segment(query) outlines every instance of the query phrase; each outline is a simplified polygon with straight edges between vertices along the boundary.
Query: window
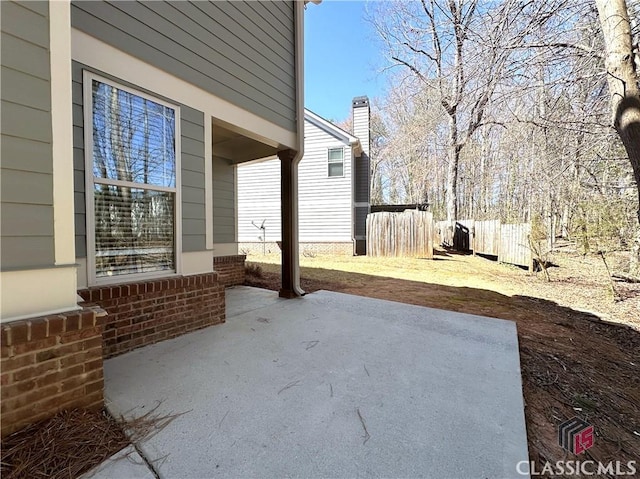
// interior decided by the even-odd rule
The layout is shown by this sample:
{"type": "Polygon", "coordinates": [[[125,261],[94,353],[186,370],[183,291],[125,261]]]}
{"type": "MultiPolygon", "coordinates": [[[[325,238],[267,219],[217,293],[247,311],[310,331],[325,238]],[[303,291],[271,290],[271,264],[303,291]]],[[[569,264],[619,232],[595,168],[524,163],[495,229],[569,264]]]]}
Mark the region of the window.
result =
{"type": "Polygon", "coordinates": [[[178,196],[176,176],[178,169],[176,126],[179,114],[178,108],[129,89],[124,88],[87,73],[85,79],[85,126],[92,125],[92,130],[85,132],[87,165],[88,251],[90,274],[98,281],[116,276],[140,274],[149,276],[176,271],[176,226],[178,196]]]}
{"type": "Polygon", "coordinates": [[[344,177],[344,156],[343,148],[330,148],[328,151],[328,177],[344,177]]]}

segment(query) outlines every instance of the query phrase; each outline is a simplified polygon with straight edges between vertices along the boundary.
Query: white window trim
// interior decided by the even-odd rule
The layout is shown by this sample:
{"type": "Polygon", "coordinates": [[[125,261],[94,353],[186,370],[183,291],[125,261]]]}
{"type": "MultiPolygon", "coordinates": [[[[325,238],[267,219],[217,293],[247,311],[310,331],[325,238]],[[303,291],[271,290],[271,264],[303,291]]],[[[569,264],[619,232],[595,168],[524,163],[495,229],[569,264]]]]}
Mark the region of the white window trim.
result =
{"type": "MultiPolygon", "coordinates": [[[[99,75],[87,70],[83,70],[83,100],[85,171],[85,208],[87,248],[87,281],[89,286],[139,281],[182,274],[182,223],[181,200],[181,149],[180,106],[166,101],[99,75]],[[154,190],[175,192],[174,222],[175,228],[174,250],[175,271],[164,271],[148,273],[127,274],[101,278],[96,278],[95,241],[95,204],[94,193],[95,178],[93,174],[93,105],[92,84],[94,80],[168,107],[175,111],[175,177],[176,185],[175,189],[158,186],[149,187],[154,190]]],[[[111,184],[117,186],[128,186],[143,189],[145,185],[118,180],[100,179],[100,183],[111,184]]]]}
{"type": "Polygon", "coordinates": [[[340,145],[340,146],[327,147],[327,178],[345,178],[345,150],[344,146],[340,145]],[[340,163],[335,160],[330,160],[329,155],[330,150],[336,150],[339,149],[342,151],[342,175],[329,175],[329,165],[332,163],[340,163]]]}

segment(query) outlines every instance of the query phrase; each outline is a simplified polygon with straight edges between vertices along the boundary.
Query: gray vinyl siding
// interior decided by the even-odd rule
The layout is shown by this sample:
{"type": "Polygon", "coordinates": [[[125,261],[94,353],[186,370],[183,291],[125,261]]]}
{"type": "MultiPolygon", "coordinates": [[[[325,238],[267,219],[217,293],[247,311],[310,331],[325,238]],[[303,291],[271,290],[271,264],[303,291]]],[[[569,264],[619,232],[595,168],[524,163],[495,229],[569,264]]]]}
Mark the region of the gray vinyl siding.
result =
{"type": "Polygon", "coordinates": [[[292,132],[296,132],[295,23],[294,1],[263,2],[247,1],[221,2],[188,1],[174,2],[147,2],[129,1],[116,3],[79,1],[72,3],[72,26],[146,62],[247,110],[292,132]]]}
{"type": "Polygon", "coordinates": [[[181,144],[182,153],[181,157],[182,163],[181,171],[182,177],[182,248],[183,252],[202,251],[206,250],[205,200],[204,125],[204,113],[184,106],[181,109],[181,144]]]}
{"type": "MultiPolygon", "coordinates": [[[[340,139],[305,119],[305,149],[304,156],[300,163],[298,175],[299,179],[298,195],[299,213],[299,241],[304,242],[352,242],[353,218],[351,149],[346,138],[342,134],[340,139]],[[342,147],[344,152],[344,177],[328,177],[328,148],[342,147]]],[[[267,242],[277,241],[281,239],[280,210],[280,160],[273,160],[238,166],[238,242],[257,242],[261,232],[252,223],[259,225],[265,220],[267,242]]]]}
{"type": "Polygon", "coordinates": [[[49,14],[47,2],[17,2],[1,1],[0,6],[1,28],[1,119],[1,196],[0,227],[2,236],[0,264],[3,270],[52,266],[54,261],[53,184],[53,167],[51,129],[51,100],[49,46],[49,14]]]}
{"type": "Polygon", "coordinates": [[[369,212],[369,207],[365,206],[366,207],[356,207],[355,210],[355,237],[359,239],[366,239],[366,218],[369,212]]]}
{"type": "MultiPolygon", "coordinates": [[[[276,158],[261,162],[237,165],[238,190],[237,194],[238,222],[238,242],[259,242],[263,232],[257,228],[264,223],[266,241],[272,242],[281,240],[281,177],[280,160],[276,158]]],[[[302,219],[301,211],[298,216],[302,219]]]]}
{"type": "Polygon", "coordinates": [[[305,121],[305,145],[304,156],[300,163],[299,170],[300,241],[348,242],[352,240],[352,153],[348,141],[341,141],[309,121],[305,121]],[[328,149],[337,147],[343,147],[343,177],[328,177],[328,149]]]}
{"type": "Polygon", "coordinates": [[[230,164],[225,159],[218,157],[213,157],[213,243],[232,243],[236,241],[236,211],[235,198],[236,176],[236,167],[230,164]]]}
{"type": "Polygon", "coordinates": [[[87,254],[86,223],[85,185],[84,130],[83,107],[83,66],[77,62],[72,62],[72,100],[73,122],[73,155],[74,177],[74,215],[75,237],[75,249],[77,258],[86,258],[87,254]]]}
{"type": "MultiPolygon", "coordinates": [[[[180,110],[182,198],[182,250],[186,252],[195,251],[202,251],[206,250],[205,233],[205,195],[204,154],[204,113],[180,104],[180,110]]],[[[74,191],[76,255],[79,259],[87,256],[86,223],[85,178],[84,135],[83,120],[83,70],[88,67],[74,61],[72,68],[74,170],[74,191]]],[[[99,71],[94,72],[119,83],[144,91],[135,85],[130,85],[99,71]]],[[[156,96],[150,90],[149,95],[156,96]]]]}
{"type": "Polygon", "coordinates": [[[361,156],[355,159],[354,195],[356,203],[369,203],[370,199],[370,173],[369,158],[364,152],[361,156]]]}

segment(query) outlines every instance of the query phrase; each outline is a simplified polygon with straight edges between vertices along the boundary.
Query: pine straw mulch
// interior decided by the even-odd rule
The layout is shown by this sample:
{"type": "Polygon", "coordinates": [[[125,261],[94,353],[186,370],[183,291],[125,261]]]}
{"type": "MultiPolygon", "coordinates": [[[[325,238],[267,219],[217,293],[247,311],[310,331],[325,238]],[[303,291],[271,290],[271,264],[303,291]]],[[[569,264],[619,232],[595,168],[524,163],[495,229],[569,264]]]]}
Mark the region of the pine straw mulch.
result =
{"type": "Polygon", "coordinates": [[[2,440],[2,453],[0,473],[3,479],[37,479],[41,478],[54,479],[75,479],[98,465],[130,444],[135,443],[158,432],[176,417],[175,415],[160,416],[154,409],[141,417],[127,422],[122,419],[114,419],[106,410],[92,411],[81,409],[62,411],[50,419],[34,424],[11,435],[2,440]]]}
{"type": "Polygon", "coordinates": [[[3,479],[37,478],[75,479],[125,447],[130,443],[121,425],[105,411],[91,411],[79,410],[62,411],[52,418],[30,426],[9,436],[2,441],[2,475],[3,479]]]}

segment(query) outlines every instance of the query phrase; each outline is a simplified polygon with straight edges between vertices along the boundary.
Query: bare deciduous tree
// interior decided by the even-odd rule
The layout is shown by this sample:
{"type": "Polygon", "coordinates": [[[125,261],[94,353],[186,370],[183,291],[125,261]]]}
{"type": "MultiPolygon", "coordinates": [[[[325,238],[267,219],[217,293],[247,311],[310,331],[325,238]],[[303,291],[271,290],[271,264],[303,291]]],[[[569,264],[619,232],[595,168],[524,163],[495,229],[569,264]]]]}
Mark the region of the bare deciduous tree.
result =
{"type": "Polygon", "coordinates": [[[447,220],[456,220],[458,215],[458,172],[462,150],[478,129],[486,124],[485,115],[488,106],[502,81],[517,72],[519,65],[510,63],[515,54],[531,33],[550,18],[550,13],[562,4],[564,0],[548,0],[544,2],[522,2],[511,0],[488,4],[473,0],[422,0],[418,2],[385,2],[374,15],[373,23],[386,44],[392,61],[396,65],[405,67],[416,79],[428,88],[437,90],[440,103],[448,118],[447,159],[448,163],[446,183],[447,203],[447,220]]]}
{"type": "MultiPolygon", "coordinates": [[[[619,134],[611,126],[607,82],[617,81],[605,69],[605,40],[594,0],[543,0],[536,2],[505,0],[486,2],[467,0],[418,0],[378,4],[372,21],[383,38],[392,67],[399,73],[392,78],[391,88],[381,107],[387,134],[380,157],[381,195],[386,201],[411,202],[427,197],[435,217],[493,219],[509,222],[533,221],[544,227],[550,247],[557,237],[573,240],[583,252],[628,248],[635,231],[637,203],[633,178],[637,175],[630,163],[619,134]]],[[[630,54],[623,57],[628,65],[640,64],[640,24],[632,14],[625,34],[630,54]]],[[[626,0],[629,10],[640,14],[640,0],[626,0]]],[[[615,125],[636,135],[622,121],[615,125]]],[[[640,246],[638,236],[635,257],[640,246]]]]}
{"type": "MultiPolygon", "coordinates": [[[[640,200],[640,90],[638,73],[635,60],[638,53],[634,51],[631,24],[625,0],[596,0],[605,46],[605,61],[606,65],[613,124],[621,139],[633,169],[640,200]]],[[[639,224],[632,251],[631,274],[640,275],[640,203],[638,209],[638,220],[639,224]]]]}

